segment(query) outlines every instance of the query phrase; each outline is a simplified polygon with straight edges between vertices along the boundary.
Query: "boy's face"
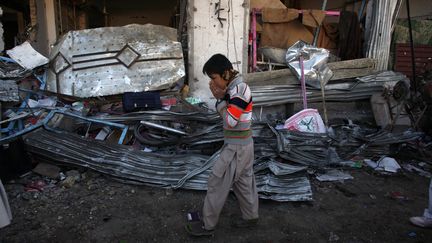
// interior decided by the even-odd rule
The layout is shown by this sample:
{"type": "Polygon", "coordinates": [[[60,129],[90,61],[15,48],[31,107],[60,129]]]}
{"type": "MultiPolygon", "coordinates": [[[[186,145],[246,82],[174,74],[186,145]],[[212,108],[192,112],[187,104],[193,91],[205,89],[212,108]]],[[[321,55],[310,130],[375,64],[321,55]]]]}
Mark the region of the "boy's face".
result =
{"type": "Polygon", "coordinates": [[[223,79],[221,76],[222,75],[216,74],[210,74],[209,76],[211,79],[210,83],[211,82],[213,82],[214,85],[219,88],[223,90],[226,88],[228,81],[223,79]]]}

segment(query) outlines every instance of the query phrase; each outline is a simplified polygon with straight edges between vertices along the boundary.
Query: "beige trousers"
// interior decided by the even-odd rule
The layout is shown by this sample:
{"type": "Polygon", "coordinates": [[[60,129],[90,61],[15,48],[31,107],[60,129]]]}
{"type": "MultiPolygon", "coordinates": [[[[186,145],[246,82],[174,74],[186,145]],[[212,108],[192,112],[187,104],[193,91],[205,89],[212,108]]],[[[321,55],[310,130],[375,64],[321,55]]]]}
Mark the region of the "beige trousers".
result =
{"type": "Polygon", "coordinates": [[[254,147],[252,142],[248,145],[239,145],[225,144],[218,159],[214,165],[208,180],[208,188],[206,197],[204,202],[203,213],[203,221],[206,229],[210,230],[214,229],[218,221],[220,213],[223,207],[230,190],[232,188],[239,202],[241,212],[244,219],[256,219],[259,217],[258,212],[258,197],[253,169],[254,153],[254,147]]]}
{"type": "Polygon", "coordinates": [[[0,182],[0,228],[4,227],[10,224],[10,222],[12,218],[12,216],[8,201],[7,196],[2,184],[1,179],[0,182]]]}

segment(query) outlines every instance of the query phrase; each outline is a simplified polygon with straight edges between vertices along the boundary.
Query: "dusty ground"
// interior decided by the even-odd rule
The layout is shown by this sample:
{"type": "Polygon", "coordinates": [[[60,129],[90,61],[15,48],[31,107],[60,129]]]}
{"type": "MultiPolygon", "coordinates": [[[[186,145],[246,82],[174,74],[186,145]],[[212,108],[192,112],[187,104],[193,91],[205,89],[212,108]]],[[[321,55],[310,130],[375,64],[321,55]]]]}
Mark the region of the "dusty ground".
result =
{"type": "Polygon", "coordinates": [[[314,201],[307,203],[282,203],[260,200],[260,225],[253,229],[236,229],[229,226],[230,218],[239,213],[235,197],[230,195],[222,214],[215,236],[211,238],[190,238],[183,229],[186,219],[185,214],[191,210],[200,210],[206,192],[180,190],[174,191],[144,186],[126,185],[93,173],[84,173],[86,178],[69,188],[51,187],[40,193],[34,192],[24,192],[22,184],[38,178],[35,174],[5,185],[13,212],[14,217],[12,225],[0,230],[0,243],[17,242],[199,242],[203,241],[228,242],[327,242],[331,241],[346,242],[432,242],[432,229],[423,229],[410,225],[408,218],[421,213],[427,204],[427,191],[429,179],[410,173],[393,176],[382,176],[365,168],[350,171],[355,179],[343,182],[319,182],[315,179],[311,180],[313,185],[314,201]],[[397,192],[404,198],[396,199],[390,196],[392,192],[397,192]]]}

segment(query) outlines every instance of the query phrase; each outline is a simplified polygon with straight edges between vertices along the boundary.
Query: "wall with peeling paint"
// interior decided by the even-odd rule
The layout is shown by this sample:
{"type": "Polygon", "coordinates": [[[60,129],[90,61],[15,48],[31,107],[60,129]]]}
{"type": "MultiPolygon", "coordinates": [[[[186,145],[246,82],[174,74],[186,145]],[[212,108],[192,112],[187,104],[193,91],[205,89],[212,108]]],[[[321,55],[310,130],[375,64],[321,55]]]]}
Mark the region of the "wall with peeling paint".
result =
{"type": "Polygon", "coordinates": [[[220,53],[225,55],[230,59],[233,64],[234,68],[243,73],[247,71],[247,46],[249,22],[248,24],[249,4],[249,0],[211,0],[207,1],[197,0],[189,1],[188,11],[189,23],[188,27],[189,39],[189,82],[193,96],[201,98],[203,100],[208,101],[212,96],[208,88],[209,78],[202,73],[202,68],[204,64],[213,54],[220,53]],[[221,21],[218,20],[218,9],[220,9],[219,14],[221,21]]]}
{"type": "Polygon", "coordinates": [[[55,4],[54,0],[36,0],[35,6],[37,13],[36,20],[37,18],[38,27],[37,34],[35,40],[32,45],[38,52],[45,56],[49,56],[50,50],[52,45],[56,42],[57,38],[57,32],[55,8],[55,4]]]}

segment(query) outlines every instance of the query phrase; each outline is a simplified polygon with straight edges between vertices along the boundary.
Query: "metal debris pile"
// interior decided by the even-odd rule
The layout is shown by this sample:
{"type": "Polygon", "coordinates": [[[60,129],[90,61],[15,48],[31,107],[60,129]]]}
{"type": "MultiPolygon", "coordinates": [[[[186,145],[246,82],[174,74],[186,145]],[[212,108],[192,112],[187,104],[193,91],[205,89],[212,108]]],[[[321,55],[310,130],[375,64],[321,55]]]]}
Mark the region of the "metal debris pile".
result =
{"type": "MultiPolygon", "coordinates": [[[[223,144],[222,124],[218,114],[209,110],[202,104],[191,104],[181,97],[179,87],[185,74],[181,48],[172,29],[150,25],[142,26],[132,25],[124,27],[101,28],[92,30],[73,31],[65,35],[53,49],[48,66],[41,57],[41,62],[17,65],[14,60],[6,58],[0,60],[0,76],[5,95],[1,94],[3,101],[14,101],[16,105],[8,107],[4,113],[8,117],[2,121],[0,144],[6,144],[22,137],[29,153],[38,161],[59,163],[67,166],[88,168],[110,176],[122,182],[177,189],[207,190],[207,178],[223,144]],[[126,112],[118,95],[131,91],[135,92],[157,90],[163,109],[126,112]],[[120,36],[115,42],[91,42],[96,36],[120,36]],[[33,84],[29,89],[18,85],[23,79],[30,79],[33,84]],[[55,97],[45,91],[56,92],[59,96],[55,97]],[[39,67],[32,70],[24,67],[39,67]]],[[[255,151],[254,171],[260,198],[278,201],[312,201],[312,191],[309,179],[311,171],[352,165],[353,159],[365,159],[392,153],[390,145],[415,143],[422,133],[410,131],[396,133],[348,124],[330,127],[327,133],[307,133],[278,128],[276,121],[253,121],[253,132],[255,151]]],[[[369,74],[349,79],[341,69],[334,72],[339,79],[329,81],[324,91],[308,86],[306,92],[308,101],[343,101],[369,99],[373,93],[382,92],[387,84],[405,80],[405,76],[392,72],[369,73],[369,60],[360,60],[354,63],[366,63],[365,70],[356,71],[369,74]]],[[[298,83],[289,82],[282,84],[271,84],[251,85],[255,104],[262,107],[301,101],[300,87],[298,83]]],[[[14,54],[22,56],[30,46],[14,47],[14,54]]]]}
{"type": "MultiPolygon", "coordinates": [[[[325,86],[325,101],[352,101],[368,99],[375,93],[382,93],[386,86],[395,85],[397,82],[405,80],[407,76],[391,71],[385,71],[357,78],[347,79],[331,82],[325,86]]],[[[251,86],[255,104],[264,106],[289,103],[295,103],[302,99],[300,91],[300,83],[295,84],[256,85],[251,86]]],[[[306,91],[308,102],[319,102],[323,99],[320,89],[307,86],[306,91]]]]}
{"type": "MultiPolygon", "coordinates": [[[[123,116],[105,116],[92,120],[97,131],[98,124],[115,124],[127,126],[132,137],[125,141],[128,145],[117,144],[90,139],[88,134],[81,135],[55,127],[53,120],[59,125],[70,113],[58,112],[45,122],[44,129],[39,129],[24,136],[24,141],[29,152],[41,161],[52,160],[68,165],[89,168],[127,182],[175,189],[179,188],[199,190],[206,190],[206,182],[214,162],[217,158],[223,141],[221,125],[216,113],[178,113],[167,111],[147,111],[127,114],[123,116]],[[138,139],[138,133],[148,139],[138,139]],[[135,129],[145,126],[145,130],[135,129]]],[[[386,150],[386,145],[416,140],[422,133],[410,132],[399,134],[380,132],[368,133],[357,127],[335,127],[335,134],[325,134],[303,133],[285,130],[276,130],[270,124],[256,122],[253,127],[256,160],[254,168],[260,197],[280,201],[303,201],[312,200],[312,191],[306,171],[309,168],[325,168],[329,166],[343,166],[345,161],[354,156],[368,157],[369,147],[386,150]]],[[[77,121],[83,118],[74,115],[75,123],[80,124],[75,131],[92,131],[91,124],[77,121]]]]}

